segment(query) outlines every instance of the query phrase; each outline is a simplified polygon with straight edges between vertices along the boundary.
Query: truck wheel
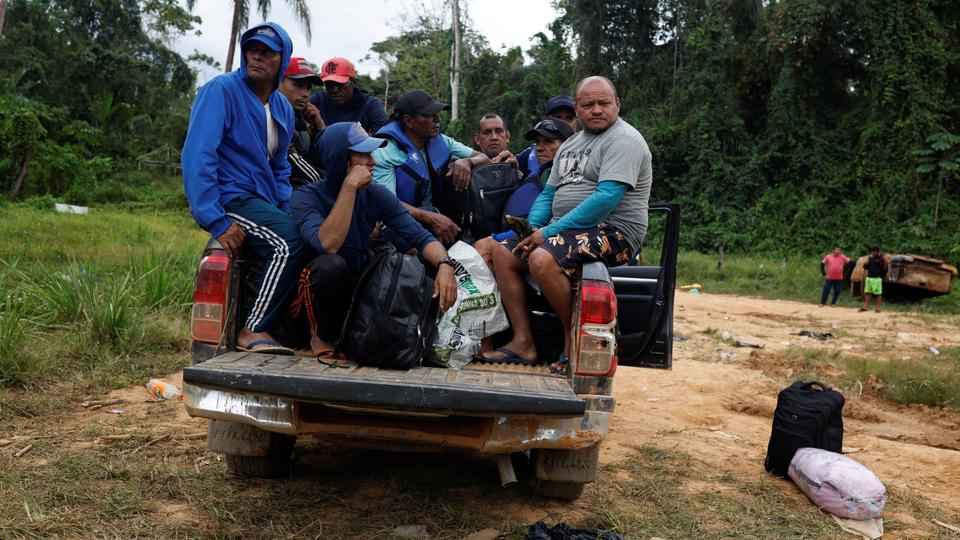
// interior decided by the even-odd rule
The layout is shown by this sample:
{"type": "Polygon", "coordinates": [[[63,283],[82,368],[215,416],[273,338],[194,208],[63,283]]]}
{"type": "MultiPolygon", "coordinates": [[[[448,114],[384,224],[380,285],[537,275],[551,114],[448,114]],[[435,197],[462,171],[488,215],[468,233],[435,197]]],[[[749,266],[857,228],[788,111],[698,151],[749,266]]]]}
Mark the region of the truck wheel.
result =
{"type": "Polygon", "coordinates": [[[262,478],[276,478],[289,474],[291,467],[296,437],[277,433],[270,433],[269,449],[266,455],[260,456],[252,456],[232,454],[224,454],[227,468],[232,473],[243,476],[262,478]]]}
{"type": "Polygon", "coordinates": [[[581,497],[586,483],[576,482],[552,481],[535,479],[533,486],[533,491],[540,495],[552,498],[567,500],[571,500],[581,497]]]}

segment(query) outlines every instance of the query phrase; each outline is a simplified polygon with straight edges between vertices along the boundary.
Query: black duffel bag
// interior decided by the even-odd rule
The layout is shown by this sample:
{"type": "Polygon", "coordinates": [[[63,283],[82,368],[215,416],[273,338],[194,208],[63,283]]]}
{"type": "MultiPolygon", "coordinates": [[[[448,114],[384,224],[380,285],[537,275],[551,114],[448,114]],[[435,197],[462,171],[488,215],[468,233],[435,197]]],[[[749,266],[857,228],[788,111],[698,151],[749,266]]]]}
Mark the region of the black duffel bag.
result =
{"type": "Polygon", "coordinates": [[[437,303],[432,298],[434,280],[428,276],[422,263],[416,256],[400,253],[390,243],[381,243],[372,252],[369,260],[358,280],[337,346],[351,360],[361,365],[395,369],[409,369],[419,364],[432,345],[436,332],[437,303]]]}
{"type": "Polygon", "coordinates": [[[771,433],[764,465],[767,471],[779,476],[786,477],[790,463],[798,449],[806,447],[816,448],[840,453],[842,449],[843,430],[842,409],[845,401],[843,395],[824,384],[817,381],[806,382],[797,381],[779,393],[773,420],[771,433]]]}
{"type": "Polygon", "coordinates": [[[462,230],[462,240],[471,244],[475,241],[503,231],[502,223],[504,210],[511,195],[520,184],[519,173],[514,166],[506,163],[487,163],[472,170],[469,187],[463,191],[456,191],[450,178],[446,177],[436,184],[436,189],[433,193],[434,203],[439,211],[457,224],[462,230]]]}

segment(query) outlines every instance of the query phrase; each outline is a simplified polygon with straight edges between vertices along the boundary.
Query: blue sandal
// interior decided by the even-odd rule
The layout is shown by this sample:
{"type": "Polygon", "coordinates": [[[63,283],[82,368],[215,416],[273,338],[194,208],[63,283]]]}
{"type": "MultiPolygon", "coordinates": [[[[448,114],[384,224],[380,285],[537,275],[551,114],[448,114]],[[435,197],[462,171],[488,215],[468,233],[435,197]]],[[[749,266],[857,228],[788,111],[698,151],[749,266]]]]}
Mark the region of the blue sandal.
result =
{"type": "Polygon", "coordinates": [[[530,366],[538,365],[540,362],[533,360],[528,360],[522,357],[513,351],[505,347],[500,347],[494,351],[502,353],[507,356],[497,358],[493,358],[478,354],[473,357],[474,360],[481,363],[493,364],[500,363],[521,365],[530,366]]]}

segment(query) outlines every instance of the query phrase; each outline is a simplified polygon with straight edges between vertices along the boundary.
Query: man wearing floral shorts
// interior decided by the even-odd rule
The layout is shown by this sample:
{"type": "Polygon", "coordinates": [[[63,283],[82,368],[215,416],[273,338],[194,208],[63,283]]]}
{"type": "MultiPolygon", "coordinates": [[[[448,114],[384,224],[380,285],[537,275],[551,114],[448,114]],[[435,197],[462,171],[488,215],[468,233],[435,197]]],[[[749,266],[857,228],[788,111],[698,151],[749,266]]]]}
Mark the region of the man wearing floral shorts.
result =
{"type": "Polygon", "coordinates": [[[565,141],[557,152],[547,184],[532,206],[528,218],[533,231],[525,238],[508,241],[494,249],[493,269],[513,331],[513,339],[506,345],[477,357],[477,361],[533,364],[558,360],[537,358],[526,307],[525,272],[530,272],[562,323],[564,334],[564,352],[557,364],[562,364],[568,359],[572,310],[571,288],[585,262],[599,261],[609,266],[619,266],[629,261],[638,253],[647,228],[648,201],[652,180],[652,158],[648,147],[640,132],[618,117],[620,102],[613,83],[603,77],[593,76],[580,81],[575,96],[576,113],[583,130],[565,141]]]}

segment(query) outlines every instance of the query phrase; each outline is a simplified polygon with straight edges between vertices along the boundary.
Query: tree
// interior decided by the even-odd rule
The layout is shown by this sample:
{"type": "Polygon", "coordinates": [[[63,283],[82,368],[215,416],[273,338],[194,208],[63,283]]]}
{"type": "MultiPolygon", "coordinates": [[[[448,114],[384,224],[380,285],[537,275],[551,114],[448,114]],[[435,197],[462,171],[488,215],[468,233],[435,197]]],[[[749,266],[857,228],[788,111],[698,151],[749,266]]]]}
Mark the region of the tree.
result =
{"type": "Polygon", "coordinates": [[[457,121],[459,118],[459,93],[461,73],[461,32],[459,0],[451,0],[452,10],[452,17],[451,22],[453,38],[452,51],[452,63],[450,77],[451,99],[451,121],[457,121]]]}
{"type": "MultiPolygon", "coordinates": [[[[241,28],[245,28],[249,25],[250,5],[249,0],[233,0],[233,9],[230,38],[225,66],[225,73],[233,70],[233,59],[235,55],[235,47],[238,42],[241,28]]],[[[287,3],[297,17],[302,26],[308,45],[312,39],[311,16],[307,0],[287,0],[287,3]]],[[[269,16],[272,0],[257,0],[257,10],[264,20],[269,16]]],[[[187,0],[187,6],[189,10],[193,9],[197,0],[187,0]]]]}

